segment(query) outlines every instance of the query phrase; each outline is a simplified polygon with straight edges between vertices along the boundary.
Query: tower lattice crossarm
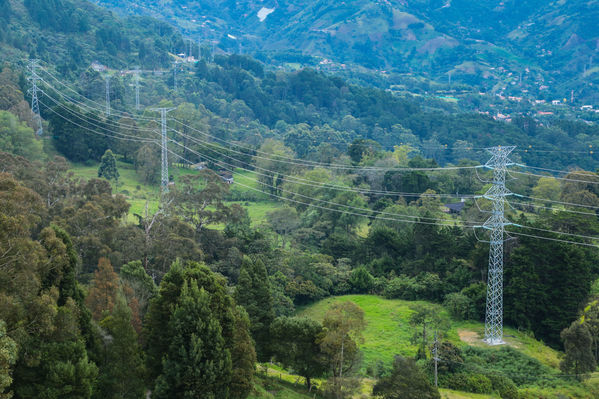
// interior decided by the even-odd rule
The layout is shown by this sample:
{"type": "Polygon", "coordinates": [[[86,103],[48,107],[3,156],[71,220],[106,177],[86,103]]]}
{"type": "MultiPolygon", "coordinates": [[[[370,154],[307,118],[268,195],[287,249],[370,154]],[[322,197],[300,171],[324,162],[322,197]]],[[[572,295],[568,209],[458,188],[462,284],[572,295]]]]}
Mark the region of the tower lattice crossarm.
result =
{"type": "Polygon", "coordinates": [[[38,94],[42,92],[38,86],[38,81],[41,79],[37,73],[37,70],[39,61],[34,59],[35,60],[30,60],[28,67],[27,67],[29,74],[27,78],[30,83],[31,81],[31,88],[27,90],[31,97],[31,110],[34,116],[35,121],[38,128],[36,134],[40,136],[43,134],[43,126],[40,112],[38,94]]]}
{"type": "Polygon", "coordinates": [[[152,108],[151,111],[160,112],[161,116],[161,180],[161,188],[163,194],[168,192],[169,177],[168,166],[168,149],[167,145],[168,141],[167,134],[167,127],[166,114],[176,108],[166,108],[152,108]]]}
{"type": "Polygon", "coordinates": [[[490,240],[489,263],[488,271],[485,328],[485,341],[490,345],[496,345],[503,344],[503,274],[504,252],[504,237],[505,227],[511,223],[504,217],[506,199],[511,193],[505,186],[507,167],[513,164],[507,156],[516,148],[512,146],[487,148],[487,150],[492,156],[485,166],[493,171],[492,186],[483,197],[492,201],[492,212],[488,220],[483,224],[484,228],[490,230],[490,240]]]}

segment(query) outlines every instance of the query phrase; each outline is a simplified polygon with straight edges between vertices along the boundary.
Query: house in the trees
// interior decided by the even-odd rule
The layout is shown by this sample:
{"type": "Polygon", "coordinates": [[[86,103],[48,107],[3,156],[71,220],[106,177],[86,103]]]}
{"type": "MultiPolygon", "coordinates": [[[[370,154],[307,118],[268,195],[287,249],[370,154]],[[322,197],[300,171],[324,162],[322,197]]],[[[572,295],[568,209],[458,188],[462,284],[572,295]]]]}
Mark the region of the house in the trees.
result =
{"type": "Polygon", "coordinates": [[[456,203],[452,203],[444,204],[443,208],[443,212],[451,214],[458,214],[462,212],[465,206],[465,202],[462,198],[462,201],[456,203]]]}
{"type": "Polygon", "coordinates": [[[222,171],[222,170],[218,172],[218,174],[225,183],[229,184],[233,184],[234,182],[234,178],[232,173],[227,171],[222,171]]]}
{"type": "Polygon", "coordinates": [[[206,162],[201,162],[191,165],[191,169],[201,171],[199,170],[203,170],[207,167],[206,162]]]}

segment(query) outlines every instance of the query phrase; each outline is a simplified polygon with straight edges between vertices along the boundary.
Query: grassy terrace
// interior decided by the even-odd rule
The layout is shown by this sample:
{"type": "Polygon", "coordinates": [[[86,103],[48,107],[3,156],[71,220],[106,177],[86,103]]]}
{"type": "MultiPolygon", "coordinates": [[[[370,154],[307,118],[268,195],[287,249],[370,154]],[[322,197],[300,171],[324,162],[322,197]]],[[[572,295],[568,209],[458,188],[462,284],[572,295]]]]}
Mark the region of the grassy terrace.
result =
{"type": "MultiPolygon", "coordinates": [[[[409,324],[409,317],[413,312],[410,307],[419,302],[399,300],[391,300],[371,295],[348,295],[327,298],[299,310],[297,314],[322,321],[327,309],[334,303],[349,300],[360,306],[364,311],[367,324],[364,334],[364,343],[360,346],[364,354],[363,368],[378,359],[390,364],[394,355],[414,356],[418,348],[410,342],[413,334],[413,329],[409,324]]],[[[505,328],[505,340],[512,347],[552,368],[556,368],[559,363],[559,353],[527,335],[510,328],[505,328]]],[[[468,345],[475,346],[487,346],[480,340],[484,333],[484,324],[475,322],[452,322],[451,328],[446,337],[449,341],[461,347],[468,345]]]]}
{"type": "MultiPolygon", "coordinates": [[[[133,214],[143,214],[147,201],[150,212],[155,212],[159,205],[160,189],[158,185],[148,185],[140,182],[133,165],[118,160],[117,165],[120,176],[119,182],[113,185],[114,192],[125,195],[131,206],[128,217],[129,222],[137,222],[133,214]]],[[[283,205],[279,202],[273,201],[268,195],[258,191],[263,189],[251,172],[242,171],[235,173],[235,183],[231,187],[231,193],[238,196],[243,195],[253,199],[252,201],[232,201],[228,204],[236,203],[246,208],[254,226],[262,224],[266,219],[267,212],[283,205]]],[[[97,177],[98,162],[90,165],[74,164],[71,170],[75,176],[86,180],[97,177]]],[[[176,184],[182,176],[195,173],[192,169],[178,167],[170,167],[169,172],[176,184]]]]}

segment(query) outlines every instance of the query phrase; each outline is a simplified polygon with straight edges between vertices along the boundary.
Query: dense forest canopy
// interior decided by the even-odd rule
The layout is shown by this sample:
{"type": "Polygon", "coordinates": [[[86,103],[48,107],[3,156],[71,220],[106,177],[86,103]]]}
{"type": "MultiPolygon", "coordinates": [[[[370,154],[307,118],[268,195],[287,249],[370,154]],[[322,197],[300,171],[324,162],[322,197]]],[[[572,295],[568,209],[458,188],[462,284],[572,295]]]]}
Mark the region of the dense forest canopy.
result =
{"type": "Polygon", "coordinates": [[[186,46],[181,34],[168,24],[145,17],[121,19],[91,3],[73,0],[0,2],[2,9],[0,82],[0,397],[29,398],[231,398],[353,398],[361,394],[384,398],[439,398],[444,389],[513,398],[568,396],[593,399],[599,391],[594,377],[599,359],[599,256],[597,251],[599,192],[595,147],[599,142],[597,124],[556,118],[548,124],[526,115],[507,122],[418,95],[402,96],[308,68],[289,73],[242,54],[210,54],[194,63],[177,56],[186,46]],[[486,147],[509,144],[517,147],[510,156],[506,186],[514,194],[505,200],[506,238],[503,249],[506,346],[490,347],[483,343],[490,235],[482,227],[493,207],[488,198],[498,186],[486,147]],[[31,109],[33,79],[37,84],[43,136],[37,136],[38,119],[31,109]],[[40,58],[39,67],[24,67],[23,58],[40,58]],[[164,127],[156,108],[168,109],[164,127]],[[140,89],[140,109],[136,110],[135,85],[140,89]]]}

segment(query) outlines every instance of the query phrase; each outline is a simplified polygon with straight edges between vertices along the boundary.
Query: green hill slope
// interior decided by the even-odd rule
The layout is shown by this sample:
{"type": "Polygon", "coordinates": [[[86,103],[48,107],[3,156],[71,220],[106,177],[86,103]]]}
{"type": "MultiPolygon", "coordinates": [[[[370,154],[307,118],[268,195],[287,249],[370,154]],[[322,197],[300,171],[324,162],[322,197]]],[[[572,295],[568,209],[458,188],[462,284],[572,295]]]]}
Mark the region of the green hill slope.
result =
{"type": "MultiPolygon", "coordinates": [[[[451,321],[451,325],[444,339],[459,347],[464,354],[465,366],[469,374],[484,373],[506,375],[515,382],[523,398],[556,398],[560,396],[582,398],[592,398],[598,386],[593,378],[585,383],[580,383],[566,377],[560,377],[559,364],[561,354],[526,334],[510,328],[505,328],[504,337],[507,345],[492,347],[487,346],[482,340],[484,333],[484,324],[470,321],[461,322],[451,321]]],[[[348,295],[327,298],[299,310],[297,314],[318,320],[322,320],[328,308],[334,303],[344,301],[351,301],[359,305],[364,311],[367,324],[361,349],[364,355],[362,367],[363,373],[375,366],[376,362],[382,360],[387,366],[391,362],[394,355],[415,356],[417,347],[410,342],[415,330],[408,324],[413,305],[425,303],[399,300],[390,300],[370,295],[348,295]]],[[[443,389],[442,396],[449,398],[461,398],[478,397],[464,392],[443,389]]],[[[479,397],[500,397],[489,394],[479,397]]],[[[444,378],[456,378],[450,374],[444,378]]]]}
{"type": "MultiPolygon", "coordinates": [[[[324,299],[300,310],[299,315],[322,321],[327,309],[334,303],[344,301],[351,301],[356,303],[364,310],[367,326],[364,332],[365,341],[361,348],[364,354],[364,365],[380,359],[390,363],[395,354],[400,354],[404,356],[415,356],[418,347],[410,342],[415,329],[409,325],[409,319],[413,311],[411,307],[422,302],[398,300],[391,300],[376,296],[368,295],[346,295],[348,296],[332,297],[324,299]]],[[[552,368],[557,368],[559,364],[559,353],[527,335],[510,328],[505,328],[505,337],[507,344],[512,347],[552,368]]],[[[458,322],[452,321],[451,327],[447,335],[447,340],[458,346],[463,347],[469,345],[486,346],[481,339],[484,334],[484,324],[475,322],[458,322]]]]}

